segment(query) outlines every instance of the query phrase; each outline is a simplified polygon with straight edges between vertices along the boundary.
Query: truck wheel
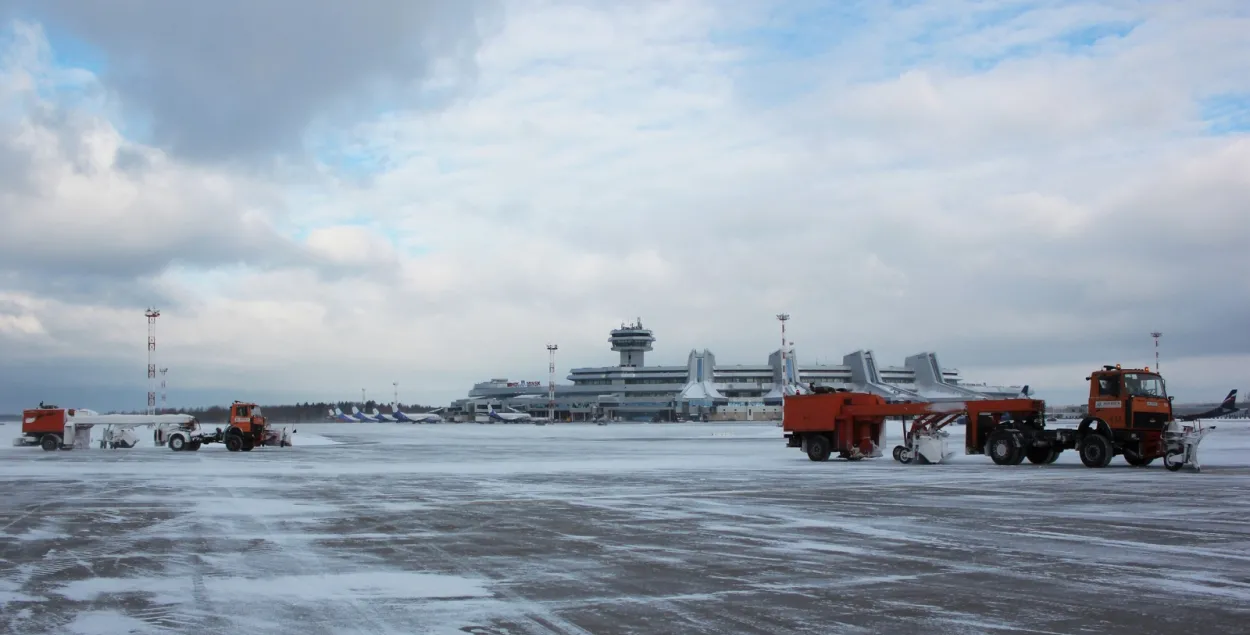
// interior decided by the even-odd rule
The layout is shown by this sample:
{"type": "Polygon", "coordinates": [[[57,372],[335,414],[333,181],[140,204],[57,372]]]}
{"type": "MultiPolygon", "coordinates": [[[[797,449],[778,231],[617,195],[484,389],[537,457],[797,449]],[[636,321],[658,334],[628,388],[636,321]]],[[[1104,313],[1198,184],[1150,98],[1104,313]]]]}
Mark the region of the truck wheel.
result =
{"type": "Polygon", "coordinates": [[[186,444],[186,439],[180,434],[169,437],[167,444],[171,451],[184,451],[186,444]]]}
{"type": "Polygon", "coordinates": [[[989,455],[995,464],[1002,465],[1014,465],[1019,463],[1022,448],[1018,447],[1016,437],[1008,432],[999,430],[991,434],[986,445],[985,453],[989,455]]]}
{"type": "Polygon", "coordinates": [[[829,440],[824,435],[818,434],[814,434],[807,437],[807,453],[811,461],[824,461],[828,460],[831,454],[831,446],[829,440]]]}
{"type": "Polygon", "coordinates": [[[254,440],[249,437],[243,437],[242,443],[241,450],[246,452],[247,451],[251,451],[255,446],[254,440]]]}
{"type": "Polygon", "coordinates": [[[1142,467],[1150,465],[1153,461],[1155,457],[1143,458],[1140,455],[1128,452],[1124,452],[1124,457],[1127,463],[1133,466],[1142,467]]]}
{"type": "Polygon", "coordinates": [[[236,452],[241,450],[243,445],[243,440],[238,434],[227,434],[225,438],[225,445],[227,450],[231,452],[236,452]]]}
{"type": "Polygon", "coordinates": [[[48,434],[41,437],[40,444],[43,450],[48,451],[55,451],[59,445],[59,439],[54,434],[48,434]]]}
{"type": "Polygon", "coordinates": [[[187,449],[190,451],[198,451],[201,446],[201,442],[197,441],[193,441],[188,444],[187,449]]]}
{"type": "Polygon", "coordinates": [[[1114,453],[1112,443],[1106,436],[1096,433],[1086,434],[1079,451],[1082,462],[1088,467],[1095,468],[1107,467],[1114,453]]]}

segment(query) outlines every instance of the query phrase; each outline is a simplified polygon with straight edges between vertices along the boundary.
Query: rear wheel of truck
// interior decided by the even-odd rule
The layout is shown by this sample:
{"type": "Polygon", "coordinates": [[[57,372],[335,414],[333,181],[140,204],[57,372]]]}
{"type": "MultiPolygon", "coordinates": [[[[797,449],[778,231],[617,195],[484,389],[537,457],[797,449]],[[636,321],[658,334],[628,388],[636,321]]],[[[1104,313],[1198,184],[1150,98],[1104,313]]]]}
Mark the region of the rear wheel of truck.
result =
{"type": "Polygon", "coordinates": [[[59,445],[59,439],[56,435],[50,434],[45,434],[40,441],[40,445],[44,451],[55,451],[59,445]]]}
{"type": "Polygon", "coordinates": [[[243,445],[243,441],[242,437],[236,434],[228,434],[225,438],[225,445],[227,450],[231,452],[236,452],[241,450],[243,445]]]}
{"type": "Polygon", "coordinates": [[[186,439],[180,434],[169,437],[167,444],[171,451],[183,451],[186,446],[186,439]]]}
{"type": "Polygon", "coordinates": [[[251,451],[255,446],[254,440],[250,437],[243,437],[242,442],[241,451],[251,451]]]}
{"type": "Polygon", "coordinates": [[[1153,461],[1155,457],[1144,458],[1140,455],[1132,452],[1126,451],[1123,456],[1128,464],[1138,467],[1144,467],[1150,465],[1153,461]]]}
{"type": "Polygon", "coordinates": [[[1096,433],[1090,433],[1082,440],[1079,452],[1082,463],[1088,467],[1097,468],[1106,467],[1110,462],[1114,454],[1112,443],[1106,436],[1096,433]]]}
{"type": "Polygon", "coordinates": [[[198,451],[202,444],[198,441],[193,441],[188,444],[187,449],[190,451],[198,451]]]}
{"type": "Polygon", "coordinates": [[[991,434],[987,442],[985,452],[997,465],[1014,465],[1020,463],[1022,448],[1018,446],[1016,436],[1005,430],[997,430],[991,434]]]}
{"type": "Polygon", "coordinates": [[[815,434],[807,436],[807,453],[811,461],[824,461],[828,460],[831,454],[831,444],[826,436],[819,434],[815,434]]]}

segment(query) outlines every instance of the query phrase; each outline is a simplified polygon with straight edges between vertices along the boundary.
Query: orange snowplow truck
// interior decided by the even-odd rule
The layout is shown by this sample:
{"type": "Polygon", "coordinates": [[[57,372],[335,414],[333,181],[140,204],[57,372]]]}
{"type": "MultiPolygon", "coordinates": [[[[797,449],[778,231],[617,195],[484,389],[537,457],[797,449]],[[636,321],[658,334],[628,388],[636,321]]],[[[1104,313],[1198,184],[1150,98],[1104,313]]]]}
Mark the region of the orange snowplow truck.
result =
{"type": "Polygon", "coordinates": [[[195,450],[203,443],[223,443],[229,452],[250,451],[259,446],[273,446],[286,447],[292,445],[292,436],[297,430],[288,431],[284,428],[279,429],[271,426],[258,405],[250,402],[234,401],[231,405],[226,430],[219,427],[211,434],[204,434],[198,427],[167,430],[157,430],[156,445],[167,445],[172,451],[195,450]]]}
{"type": "Polygon", "coordinates": [[[254,447],[265,444],[265,437],[267,422],[266,418],[262,415],[258,405],[253,403],[234,401],[231,406],[228,427],[225,431],[223,441],[227,450],[232,452],[239,451],[251,451],[254,447]]]}
{"type": "Polygon", "coordinates": [[[1085,467],[1096,468],[1106,467],[1116,455],[1122,455],[1129,465],[1144,467],[1161,457],[1167,470],[1176,471],[1188,463],[1197,467],[1197,446],[1205,435],[1215,428],[1197,429],[1180,425],[1173,416],[1171,398],[1167,396],[1163,377],[1147,368],[1125,369],[1118,366],[1106,365],[1086,378],[1089,385],[1088,411],[1076,428],[1046,429],[1041,419],[996,421],[970,417],[968,424],[969,453],[975,453],[978,446],[998,465],[1016,465],[1026,458],[1035,463],[1051,463],[1064,450],[1075,449],[1085,467]]]}
{"type": "Polygon", "coordinates": [[[964,449],[966,454],[986,454],[998,465],[1018,465],[1026,459],[1033,464],[1052,464],[1064,450],[1076,450],[1083,464],[1092,468],[1106,467],[1116,455],[1123,455],[1129,465],[1146,466],[1161,457],[1167,470],[1176,471],[1188,463],[1198,470],[1197,449],[1205,435],[1216,428],[1181,425],[1174,417],[1162,377],[1148,369],[1124,369],[1118,366],[1105,366],[1086,378],[1089,383],[1088,413],[1075,428],[1045,428],[1045,402],[1027,398],[997,399],[974,399],[965,401],[889,403],[878,395],[844,390],[784,397],[783,424],[788,447],[801,447],[813,461],[826,461],[833,451],[850,460],[880,455],[887,416],[911,421],[903,423],[903,444],[894,448],[893,457],[903,463],[937,463],[954,455],[946,449],[946,425],[966,421],[964,449]]]}

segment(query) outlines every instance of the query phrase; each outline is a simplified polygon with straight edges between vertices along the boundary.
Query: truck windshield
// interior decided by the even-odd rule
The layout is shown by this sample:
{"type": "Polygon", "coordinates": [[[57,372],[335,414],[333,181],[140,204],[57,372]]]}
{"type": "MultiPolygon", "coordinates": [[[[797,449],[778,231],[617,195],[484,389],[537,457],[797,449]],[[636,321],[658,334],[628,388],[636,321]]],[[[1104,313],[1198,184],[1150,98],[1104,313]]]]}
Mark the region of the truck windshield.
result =
{"type": "Polygon", "coordinates": [[[1130,396],[1136,396],[1160,398],[1166,398],[1166,394],[1163,380],[1160,376],[1152,374],[1134,373],[1126,373],[1124,377],[1125,385],[1127,391],[1130,396]]]}

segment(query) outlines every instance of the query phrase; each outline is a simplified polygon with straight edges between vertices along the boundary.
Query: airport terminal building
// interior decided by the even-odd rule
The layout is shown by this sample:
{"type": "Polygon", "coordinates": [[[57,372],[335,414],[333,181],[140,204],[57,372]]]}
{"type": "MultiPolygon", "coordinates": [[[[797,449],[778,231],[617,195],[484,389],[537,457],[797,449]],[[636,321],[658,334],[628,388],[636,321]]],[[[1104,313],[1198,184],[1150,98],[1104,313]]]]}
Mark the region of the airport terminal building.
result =
{"type": "MultiPolygon", "coordinates": [[[[811,384],[869,392],[900,401],[960,401],[970,399],[1011,397],[1019,394],[1021,387],[963,383],[958,370],[940,367],[935,353],[920,353],[906,358],[902,366],[878,366],[871,349],[851,352],[837,365],[800,363],[792,346],[784,352],[774,351],[763,365],[720,365],[711,351],[691,351],[684,366],[646,366],[644,353],[651,351],[655,336],[638,321],[610,331],[611,348],[620,355],[618,365],[572,369],[567,378],[572,383],[556,385],[555,416],[557,420],[585,421],[598,418],[653,421],[695,420],[779,420],[782,393],[806,390],[811,384]]],[[[474,385],[467,398],[454,401],[448,413],[458,421],[484,420],[492,408],[501,412],[512,410],[545,417],[548,411],[548,381],[494,379],[474,385]]]]}

